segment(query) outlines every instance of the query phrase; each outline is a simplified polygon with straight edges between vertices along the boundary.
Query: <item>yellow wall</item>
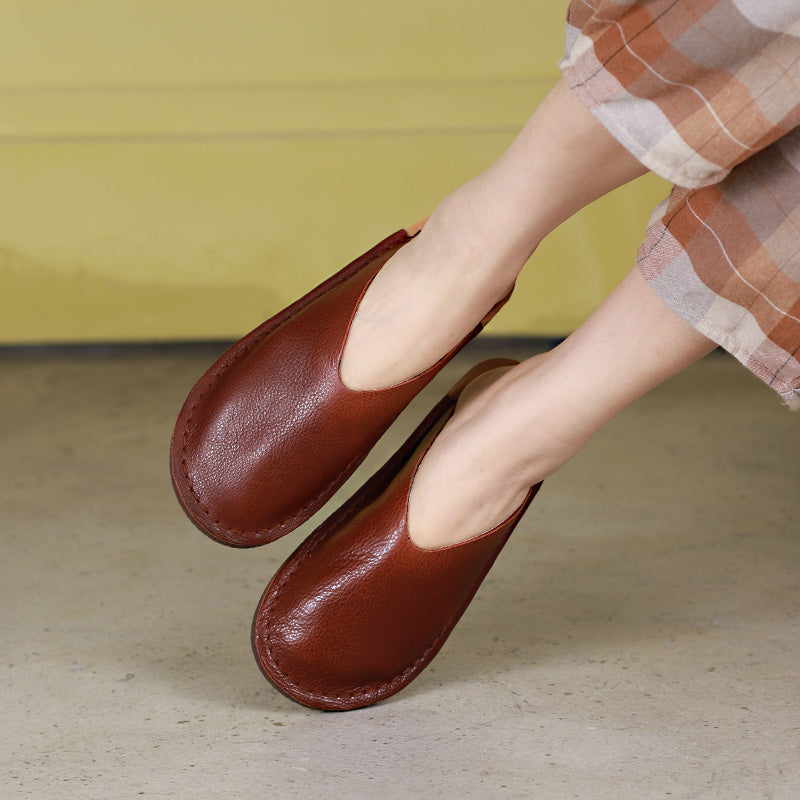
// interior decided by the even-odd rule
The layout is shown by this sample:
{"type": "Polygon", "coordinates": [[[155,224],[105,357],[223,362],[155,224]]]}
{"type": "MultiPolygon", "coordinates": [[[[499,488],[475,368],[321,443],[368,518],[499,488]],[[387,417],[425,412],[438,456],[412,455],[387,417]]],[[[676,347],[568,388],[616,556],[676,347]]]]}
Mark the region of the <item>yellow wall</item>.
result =
{"type": "MultiPolygon", "coordinates": [[[[27,0],[4,14],[0,46],[0,343],[194,339],[237,337],[389,233],[428,213],[440,197],[489,163],[503,149],[556,78],[563,35],[562,4],[516,0],[409,0],[401,5],[373,1],[175,0],[27,0]]],[[[630,266],[649,211],[667,187],[651,179],[613,194],[553,235],[526,270],[513,300],[491,327],[496,334],[562,334],[578,323],[630,266]]]]}

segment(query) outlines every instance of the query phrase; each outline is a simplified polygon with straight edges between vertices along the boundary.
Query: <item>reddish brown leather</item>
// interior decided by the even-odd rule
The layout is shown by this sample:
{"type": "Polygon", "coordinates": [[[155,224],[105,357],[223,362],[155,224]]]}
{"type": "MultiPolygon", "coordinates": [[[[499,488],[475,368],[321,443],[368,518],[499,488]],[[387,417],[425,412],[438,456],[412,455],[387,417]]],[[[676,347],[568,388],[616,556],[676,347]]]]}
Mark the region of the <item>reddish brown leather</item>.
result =
{"type": "Polygon", "coordinates": [[[283,693],[303,704],[319,709],[346,710],[368,705],[391,696],[412,681],[434,657],[457,622],[539,487],[533,487],[522,506],[506,521],[493,530],[458,545],[431,551],[418,549],[408,537],[406,522],[407,502],[413,475],[425,449],[424,438],[453,411],[455,400],[449,396],[440,403],[387,465],[295,551],[270,582],[257,608],[253,624],[253,650],[265,676],[283,693]]]}
{"type": "Polygon", "coordinates": [[[201,530],[222,543],[243,547],[265,544],[293,530],[318,510],[351,474],[398,414],[468,340],[481,331],[481,324],[452,351],[422,374],[388,389],[363,392],[350,391],[339,379],[340,359],[352,319],[369,282],[390,256],[412,238],[404,231],[398,231],[290,307],[237,342],[200,379],[188,397],[175,425],[171,451],[171,472],[176,495],[189,516],[201,530]]]}

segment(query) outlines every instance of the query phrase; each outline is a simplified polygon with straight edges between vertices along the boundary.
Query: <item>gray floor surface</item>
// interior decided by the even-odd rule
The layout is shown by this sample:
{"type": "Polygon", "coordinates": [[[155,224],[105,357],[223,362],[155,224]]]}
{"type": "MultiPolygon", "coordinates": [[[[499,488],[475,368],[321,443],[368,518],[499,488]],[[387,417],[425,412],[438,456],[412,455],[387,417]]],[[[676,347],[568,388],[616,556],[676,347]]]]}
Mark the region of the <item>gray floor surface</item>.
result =
{"type": "MultiPolygon", "coordinates": [[[[278,543],[249,552],[224,548],[203,537],[184,517],[172,495],[166,462],[171,425],[186,393],[218,351],[210,347],[121,351],[0,353],[0,503],[4,552],[0,573],[2,627],[0,793],[5,798],[408,798],[743,798],[798,798],[800,790],[800,419],[784,408],[773,394],[727,356],[716,353],[624,411],[557,475],[548,481],[453,635],[428,670],[399,695],[375,707],[337,715],[307,710],[275,692],[254,665],[249,642],[250,618],[261,591],[281,562],[323,516],[278,543]]],[[[475,342],[415,401],[340,495],[340,500],[377,467],[423,414],[470,364],[490,355],[526,356],[533,346],[502,346],[475,342]]]]}

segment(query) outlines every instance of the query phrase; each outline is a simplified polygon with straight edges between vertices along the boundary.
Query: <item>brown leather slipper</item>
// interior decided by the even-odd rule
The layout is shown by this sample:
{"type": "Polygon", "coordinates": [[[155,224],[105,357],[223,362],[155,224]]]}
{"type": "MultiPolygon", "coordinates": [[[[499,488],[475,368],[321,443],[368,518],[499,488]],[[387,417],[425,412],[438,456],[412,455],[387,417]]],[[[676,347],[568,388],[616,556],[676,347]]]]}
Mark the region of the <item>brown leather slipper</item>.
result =
{"type": "Polygon", "coordinates": [[[430,443],[449,417],[464,386],[485,370],[515,362],[503,360],[479,364],[439,403],[389,462],[292,554],[268,585],[256,610],[252,628],[252,644],[257,661],[268,680],[284,694],[304,705],[324,710],[349,710],[376,703],[403,689],[430,663],[471,601],[480,584],[541,485],[533,487],[520,507],[500,525],[462,543],[434,550],[421,550],[409,539],[406,520],[408,499],[415,472],[430,443]]]}
{"type": "Polygon", "coordinates": [[[373,391],[351,391],[339,379],[340,360],[352,320],[369,283],[392,254],[414,237],[401,229],[233,345],[205,373],[190,392],[177,419],[171,442],[171,477],[178,500],[196,526],[213,539],[230,546],[247,547],[265,544],[289,533],[313,515],[348,478],[402,409],[485,324],[507,300],[510,292],[462,342],[426,371],[394,386],[373,391]]]}

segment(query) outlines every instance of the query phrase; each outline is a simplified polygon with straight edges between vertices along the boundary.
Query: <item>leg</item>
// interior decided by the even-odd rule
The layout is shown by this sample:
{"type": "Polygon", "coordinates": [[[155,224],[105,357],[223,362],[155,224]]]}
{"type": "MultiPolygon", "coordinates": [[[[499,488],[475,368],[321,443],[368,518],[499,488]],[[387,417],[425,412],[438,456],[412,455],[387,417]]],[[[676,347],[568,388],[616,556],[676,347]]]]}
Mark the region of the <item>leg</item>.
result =
{"type": "Polygon", "coordinates": [[[603,424],[634,400],[713,350],[716,345],[667,308],[634,268],[598,308],[567,340],[552,351],[513,367],[482,392],[466,401],[443,429],[421,463],[414,482],[409,503],[409,530],[415,543],[424,548],[436,548],[472,537],[500,523],[520,504],[530,486],[550,475],[571,458],[603,424]]]}
{"type": "Polygon", "coordinates": [[[503,155],[492,166],[447,197],[437,207],[422,232],[385,265],[365,295],[352,326],[341,364],[343,383],[354,389],[377,388],[399,382],[430,366],[461,339],[508,290],[544,235],[588,203],[645,172],[644,168],[604,129],[560,80],[503,155]]]}

